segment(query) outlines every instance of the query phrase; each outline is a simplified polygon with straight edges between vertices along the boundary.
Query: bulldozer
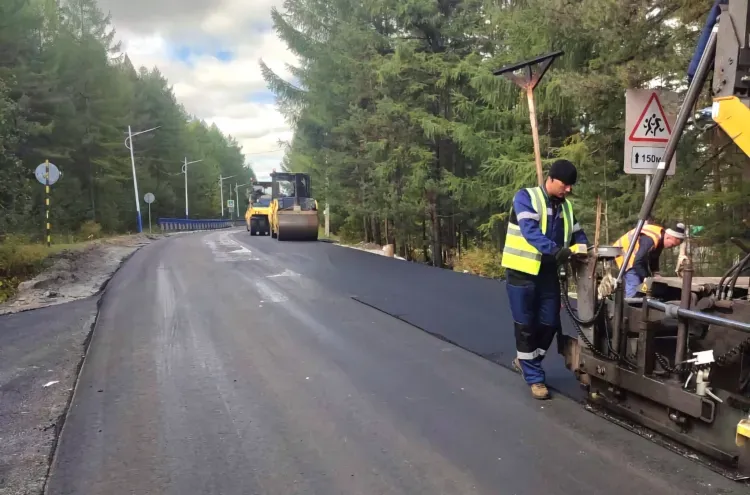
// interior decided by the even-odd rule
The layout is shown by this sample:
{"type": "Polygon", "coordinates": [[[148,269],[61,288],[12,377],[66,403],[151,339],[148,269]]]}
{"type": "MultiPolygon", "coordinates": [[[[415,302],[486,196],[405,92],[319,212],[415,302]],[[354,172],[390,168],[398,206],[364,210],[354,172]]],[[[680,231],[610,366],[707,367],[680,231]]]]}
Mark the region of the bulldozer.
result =
{"type": "Polygon", "coordinates": [[[247,230],[252,235],[269,235],[271,231],[270,226],[271,203],[272,201],[271,195],[266,193],[268,189],[272,187],[272,182],[269,181],[265,182],[253,182],[253,191],[248,201],[248,207],[245,216],[247,230]]]}
{"type": "Polygon", "coordinates": [[[270,211],[270,224],[271,236],[279,241],[296,240],[306,240],[317,241],[319,226],[317,201],[311,196],[311,183],[309,174],[284,172],[278,173],[274,171],[271,175],[271,187],[272,191],[270,211]]]}
{"type": "MultiPolygon", "coordinates": [[[[558,350],[564,357],[566,365],[586,389],[590,406],[636,432],[645,427],[658,436],[687,448],[693,457],[734,480],[750,480],[750,288],[737,282],[750,266],[750,247],[740,239],[732,239],[744,252],[722,278],[693,277],[693,267],[688,255],[679,277],[650,279],[636,298],[625,298],[623,280],[627,262],[634,253],[634,241],[626,251],[616,246],[593,246],[574,256],[566,273],[561,275],[563,303],[577,330],[577,336],[559,335],[558,350]],[[602,281],[616,257],[625,257],[610,294],[602,292],[602,281]],[[576,279],[576,307],[574,311],[567,295],[567,275],[576,279]]],[[[688,74],[690,82],[663,157],[653,174],[633,235],[637,237],[649,218],[676,149],[711,72],[711,108],[698,112],[725,132],[741,151],[750,156],[750,9],[748,0],[716,0],[702,33],[688,74]]]]}

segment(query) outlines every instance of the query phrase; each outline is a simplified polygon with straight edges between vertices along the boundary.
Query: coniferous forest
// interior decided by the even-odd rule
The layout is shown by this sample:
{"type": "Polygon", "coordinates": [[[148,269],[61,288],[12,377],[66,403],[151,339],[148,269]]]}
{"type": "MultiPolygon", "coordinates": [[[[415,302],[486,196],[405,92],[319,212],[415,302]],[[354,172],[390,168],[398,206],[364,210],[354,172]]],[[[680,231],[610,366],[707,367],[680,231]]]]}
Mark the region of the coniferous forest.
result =
{"type": "MultiPolygon", "coordinates": [[[[288,0],[272,14],[275,30],[301,61],[294,69],[295,81],[284,80],[264,66],[264,75],[296,133],[284,160],[287,169],[311,171],[317,199],[331,204],[333,226],[345,239],[395,243],[397,253],[437,265],[455,265],[458,258],[474,251],[491,252],[501,247],[512,196],[518,188],[536,185],[532,138],[525,92],[493,70],[558,50],[564,50],[535,91],[542,155],[546,165],[560,156],[572,160],[580,170],[573,201],[579,218],[593,237],[597,194],[606,205],[601,242],[613,242],[634,225],[644,196],[644,177],[623,174],[626,88],[653,88],[685,92],[687,85],[686,70],[712,2],[704,0],[392,0],[288,0]]],[[[695,244],[712,246],[712,262],[736,253],[728,238],[746,232],[748,183],[741,178],[749,160],[714,126],[690,126],[679,147],[677,175],[667,180],[654,215],[657,221],[682,220],[702,228],[695,244]]],[[[706,91],[700,109],[711,104],[706,91]]]]}
{"type": "MultiPolygon", "coordinates": [[[[395,244],[397,254],[441,266],[456,266],[467,254],[481,253],[486,263],[497,264],[512,196],[518,188],[536,184],[533,150],[525,92],[506,79],[492,74],[499,67],[559,50],[563,51],[535,91],[543,163],[562,157],[572,160],[580,170],[572,199],[581,222],[592,233],[597,195],[606,204],[601,242],[612,242],[634,225],[644,194],[644,178],[623,173],[626,88],[654,88],[685,92],[687,67],[712,1],[701,0],[439,0],[289,0],[269,13],[274,29],[299,58],[290,81],[280,78],[259,60],[264,76],[294,131],[282,168],[312,173],[315,198],[330,205],[333,231],[345,240],[395,244]]],[[[161,126],[157,131],[135,138],[140,194],[155,193],[154,215],[183,216],[184,189],[180,166],[184,156],[208,162],[190,172],[191,217],[216,217],[219,213],[219,175],[252,174],[235,139],[195,118],[182,108],[158,68],[135,68],[118,43],[116,28],[93,0],[0,0],[0,233],[42,233],[44,191],[33,175],[34,168],[48,158],[65,174],[51,192],[56,232],[74,232],[93,221],[108,233],[134,231],[135,212],[129,151],[123,146],[128,124],[135,130],[161,126]]],[[[750,214],[746,200],[748,159],[713,125],[690,126],[678,150],[678,175],[668,178],[654,214],[657,221],[681,220],[701,228],[695,244],[710,247],[710,263],[723,265],[737,253],[728,238],[745,235],[750,214]]],[[[699,109],[711,105],[706,91],[699,109]]]]}
{"type": "Polygon", "coordinates": [[[158,130],[134,138],[139,193],[145,223],[145,202],[141,201],[146,192],[154,193],[153,216],[184,216],[184,177],[180,172],[184,158],[206,162],[189,169],[190,217],[215,218],[220,216],[218,175],[242,174],[249,179],[253,172],[245,166],[245,159],[237,142],[216,128],[190,116],[175,98],[169,83],[156,68],[136,68],[121,50],[115,28],[93,0],[0,0],[0,233],[26,234],[33,238],[41,236],[44,219],[44,187],[34,178],[34,169],[47,159],[62,171],[62,179],[52,187],[51,202],[54,233],[77,233],[83,224],[94,222],[106,233],[133,232],[136,228],[136,210],[129,150],[124,145],[129,125],[134,132],[159,126],[158,130]]]}

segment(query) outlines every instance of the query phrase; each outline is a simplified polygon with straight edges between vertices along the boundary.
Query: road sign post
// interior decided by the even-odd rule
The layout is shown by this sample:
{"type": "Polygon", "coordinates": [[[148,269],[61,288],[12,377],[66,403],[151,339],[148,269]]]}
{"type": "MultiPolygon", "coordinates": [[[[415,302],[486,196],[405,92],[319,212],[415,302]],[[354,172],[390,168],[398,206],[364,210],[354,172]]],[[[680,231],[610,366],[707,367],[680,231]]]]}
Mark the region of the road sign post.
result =
{"type": "Polygon", "coordinates": [[[155,200],[155,195],[149,192],[145,194],[144,199],[144,200],[148,205],[149,227],[149,232],[151,235],[152,231],[151,212],[151,205],[155,200]]]}
{"type": "MultiPolygon", "coordinates": [[[[624,173],[647,175],[646,186],[648,191],[650,178],[658,169],[667,167],[663,160],[667,143],[671,135],[674,124],[676,112],[680,104],[678,95],[674,92],[653,90],[629,89],[626,93],[626,136],[624,160],[624,173]]],[[[674,175],[676,167],[676,153],[667,169],[667,175],[674,175]]]]}
{"type": "Polygon", "coordinates": [[[45,160],[45,163],[39,165],[35,170],[35,176],[40,183],[45,186],[45,230],[46,244],[49,248],[51,244],[51,233],[50,210],[50,186],[57,182],[60,178],[61,174],[58,168],[47,160],[45,160]]]}

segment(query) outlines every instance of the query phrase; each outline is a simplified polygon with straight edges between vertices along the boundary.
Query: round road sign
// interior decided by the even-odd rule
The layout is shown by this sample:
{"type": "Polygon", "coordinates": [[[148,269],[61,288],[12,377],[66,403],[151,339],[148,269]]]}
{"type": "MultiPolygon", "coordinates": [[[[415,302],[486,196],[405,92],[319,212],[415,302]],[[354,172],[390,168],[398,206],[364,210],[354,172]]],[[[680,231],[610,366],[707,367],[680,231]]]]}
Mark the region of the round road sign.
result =
{"type": "Polygon", "coordinates": [[[47,177],[47,164],[41,163],[35,170],[35,175],[38,181],[43,185],[52,185],[58,181],[61,175],[60,171],[53,163],[49,163],[49,177],[47,177]]]}
{"type": "Polygon", "coordinates": [[[149,192],[145,194],[144,199],[147,204],[150,204],[154,202],[155,200],[155,195],[149,192]]]}

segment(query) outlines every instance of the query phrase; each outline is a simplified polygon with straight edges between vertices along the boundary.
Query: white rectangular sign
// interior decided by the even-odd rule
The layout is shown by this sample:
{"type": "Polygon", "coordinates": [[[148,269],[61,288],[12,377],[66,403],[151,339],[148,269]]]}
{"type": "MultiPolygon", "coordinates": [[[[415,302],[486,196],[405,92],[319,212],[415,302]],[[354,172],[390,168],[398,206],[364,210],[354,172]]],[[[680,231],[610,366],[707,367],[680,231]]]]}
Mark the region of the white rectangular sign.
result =
{"type": "Polygon", "coordinates": [[[637,171],[643,170],[651,174],[661,161],[664,155],[665,148],[661,147],[643,146],[633,146],[631,149],[630,164],[630,168],[638,173],[637,171]]]}
{"type": "MultiPolygon", "coordinates": [[[[629,89],[626,93],[626,134],[624,164],[624,171],[629,174],[639,174],[650,175],[655,173],[657,169],[667,167],[662,161],[667,142],[671,135],[677,109],[680,103],[678,95],[673,92],[653,90],[629,89]]],[[[676,152],[670,164],[667,174],[674,175],[676,167],[676,152]]]]}

